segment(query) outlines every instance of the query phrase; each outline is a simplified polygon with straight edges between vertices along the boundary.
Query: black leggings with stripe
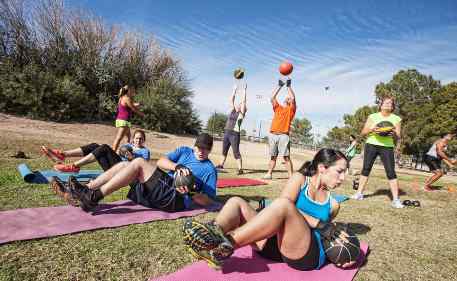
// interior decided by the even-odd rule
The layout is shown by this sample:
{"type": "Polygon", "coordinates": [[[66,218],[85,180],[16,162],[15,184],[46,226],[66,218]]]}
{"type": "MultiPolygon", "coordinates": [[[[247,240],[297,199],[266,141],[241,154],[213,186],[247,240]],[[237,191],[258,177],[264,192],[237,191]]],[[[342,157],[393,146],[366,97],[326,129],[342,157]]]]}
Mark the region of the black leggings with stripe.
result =
{"type": "Polygon", "coordinates": [[[395,170],[395,164],[394,149],[391,147],[387,147],[375,145],[367,143],[365,146],[364,153],[363,166],[361,174],[364,176],[368,177],[371,171],[373,165],[377,156],[379,155],[383,164],[386,174],[386,175],[389,180],[396,179],[397,177],[395,170]]]}

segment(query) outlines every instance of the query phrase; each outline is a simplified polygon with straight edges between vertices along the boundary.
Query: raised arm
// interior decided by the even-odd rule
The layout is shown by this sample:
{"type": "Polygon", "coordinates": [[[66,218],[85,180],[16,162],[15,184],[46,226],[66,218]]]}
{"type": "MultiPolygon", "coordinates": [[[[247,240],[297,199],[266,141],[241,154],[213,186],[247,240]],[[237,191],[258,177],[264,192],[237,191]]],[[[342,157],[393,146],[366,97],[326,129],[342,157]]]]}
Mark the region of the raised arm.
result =
{"type": "Polygon", "coordinates": [[[232,93],[230,97],[230,102],[231,110],[235,110],[236,106],[235,108],[235,101],[236,95],[237,85],[234,85],[233,88],[232,93]]]}
{"type": "Polygon", "coordinates": [[[278,94],[280,90],[284,84],[285,83],[281,80],[278,80],[278,86],[274,89],[271,97],[270,100],[273,106],[274,105],[276,105],[274,104],[278,102],[277,101],[276,99],[278,94]]]}
{"type": "Polygon", "coordinates": [[[240,110],[243,116],[244,116],[247,110],[247,83],[245,83],[243,91],[242,98],[240,106],[240,110]]]}
{"type": "Polygon", "coordinates": [[[294,105],[296,104],[295,98],[295,94],[291,86],[291,79],[288,79],[286,83],[289,98],[294,105]]]}

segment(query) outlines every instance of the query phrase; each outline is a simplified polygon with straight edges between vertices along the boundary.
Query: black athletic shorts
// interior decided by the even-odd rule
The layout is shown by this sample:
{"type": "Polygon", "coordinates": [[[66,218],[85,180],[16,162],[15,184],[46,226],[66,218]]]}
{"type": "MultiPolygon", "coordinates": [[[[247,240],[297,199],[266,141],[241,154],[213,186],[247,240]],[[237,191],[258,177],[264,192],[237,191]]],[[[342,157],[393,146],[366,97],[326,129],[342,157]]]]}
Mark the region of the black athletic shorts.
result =
{"type": "Polygon", "coordinates": [[[119,155],[115,153],[115,152],[109,145],[105,144],[100,145],[96,143],[92,143],[81,147],[84,156],[85,156],[91,153],[93,154],[97,161],[104,171],[108,170],[116,164],[120,162],[122,162],[122,160],[119,155]]]}
{"type": "Polygon", "coordinates": [[[239,151],[240,139],[240,134],[241,133],[230,130],[226,130],[224,133],[223,146],[222,155],[227,156],[230,145],[232,148],[233,154],[235,159],[239,159],[241,158],[240,149],[239,151]]]}
{"type": "Polygon", "coordinates": [[[268,259],[279,262],[285,262],[288,266],[297,270],[303,271],[316,269],[319,264],[319,246],[316,240],[314,233],[311,232],[311,242],[310,247],[308,251],[302,258],[294,260],[288,258],[281,254],[280,250],[279,250],[277,237],[276,235],[268,239],[262,250],[258,252],[259,255],[268,259]]]}
{"type": "Polygon", "coordinates": [[[440,170],[442,169],[441,164],[442,160],[438,158],[429,155],[425,155],[424,160],[424,161],[428,167],[429,167],[430,171],[440,170]]]}
{"type": "Polygon", "coordinates": [[[386,175],[389,180],[396,179],[397,177],[395,170],[395,164],[394,149],[391,147],[387,147],[370,144],[366,143],[364,150],[363,166],[361,174],[364,176],[368,177],[371,171],[373,165],[377,156],[379,155],[383,164],[386,174],[386,175]]]}
{"type": "Polygon", "coordinates": [[[146,207],[158,209],[168,212],[173,212],[185,210],[184,197],[175,190],[173,183],[173,178],[165,172],[158,168],[157,167],[153,174],[146,182],[132,184],[127,196],[131,200],[136,203],[146,207]]]}

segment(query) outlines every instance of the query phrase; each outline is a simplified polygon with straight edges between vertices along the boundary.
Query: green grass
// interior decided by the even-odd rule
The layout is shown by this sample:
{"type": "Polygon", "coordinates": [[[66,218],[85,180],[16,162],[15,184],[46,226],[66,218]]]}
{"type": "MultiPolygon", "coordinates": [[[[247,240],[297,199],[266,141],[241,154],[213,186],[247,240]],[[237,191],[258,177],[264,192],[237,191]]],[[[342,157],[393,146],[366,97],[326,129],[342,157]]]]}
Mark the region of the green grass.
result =
{"type": "MultiPolygon", "coordinates": [[[[392,209],[389,204],[387,182],[383,171],[375,170],[370,178],[366,201],[344,201],[337,220],[351,223],[360,239],[369,243],[371,252],[366,263],[354,280],[456,280],[457,268],[457,234],[456,222],[457,206],[455,193],[441,192],[426,193],[414,191],[411,187],[412,182],[422,183],[425,177],[406,174],[399,174],[400,183],[403,193],[402,197],[421,200],[422,208],[392,209]]],[[[86,232],[45,239],[15,242],[0,246],[0,280],[145,280],[150,277],[171,273],[195,261],[186,251],[181,241],[180,229],[183,219],[178,219],[86,232]]],[[[47,185],[24,184],[15,168],[22,161],[7,156],[14,154],[11,145],[2,152],[0,160],[0,210],[61,205],[65,204],[51,192],[47,185]]],[[[275,198],[286,180],[276,180],[267,186],[222,189],[219,193],[222,200],[233,196],[241,196],[249,200],[255,200],[261,197],[275,198]]],[[[51,164],[39,156],[36,150],[36,142],[23,145],[31,158],[25,161],[34,169],[42,168],[49,169],[51,164]]],[[[351,176],[345,184],[335,191],[342,194],[351,195],[353,191],[350,185],[351,176]]],[[[125,199],[127,188],[108,197],[105,201],[125,199]]],[[[199,215],[199,219],[208,220],[214,217],[214,213],[199,215]]],[[[262,170],[248,175],[245,177],[258,178],[262,175],[262,170]]],[[[234,176],[234,169],[228,169],[229,173],[221,176],[234,176]]],[[[286,175],[282,171],[281,178],[286,175]]]]}

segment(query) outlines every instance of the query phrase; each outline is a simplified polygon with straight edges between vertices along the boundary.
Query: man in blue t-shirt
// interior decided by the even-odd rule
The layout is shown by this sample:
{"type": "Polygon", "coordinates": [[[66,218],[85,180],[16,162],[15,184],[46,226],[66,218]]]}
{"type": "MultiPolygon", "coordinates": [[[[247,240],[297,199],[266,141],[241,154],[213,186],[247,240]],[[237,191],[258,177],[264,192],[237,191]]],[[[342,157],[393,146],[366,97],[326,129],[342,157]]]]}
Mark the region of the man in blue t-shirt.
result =
{"type": "Polygon", "coordinates": [[[146,207],[155,208],[169,212],[181,211],[187,209],[194,203],[204,206],[213,205],[216,194],[217,170],[208,157],[213,145],[213,138],[204,132],[197,137],[194,148],[186,147],[181,147],[159,159],[156,165],[141,158],[137,158],[130,162],[122,162],[117,164],[86,185],[80,183],[73,177],[69,178],[68,186],[55,180],[50,183],[61,190],[65,190],[69,196],[79,201],[80,207],[87,212],[93,211],[101,199],[130,183],[131,188],[127,196],[131,200],[146,207]],[[195,179],[195,192],[190,193],[188,187],[174,185],[174,174],[187,175],[191,172],[195,179]],[[167,173],[163,170],[170,171],[167,173]]]}

